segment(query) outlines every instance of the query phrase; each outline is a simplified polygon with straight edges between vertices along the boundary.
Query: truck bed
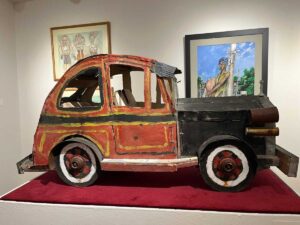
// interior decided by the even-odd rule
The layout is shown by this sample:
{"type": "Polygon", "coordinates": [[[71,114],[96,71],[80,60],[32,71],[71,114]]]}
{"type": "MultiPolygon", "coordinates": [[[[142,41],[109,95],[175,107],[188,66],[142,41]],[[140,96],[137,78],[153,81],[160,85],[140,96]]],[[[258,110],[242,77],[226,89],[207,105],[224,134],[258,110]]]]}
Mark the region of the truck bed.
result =
{"type": "Polygon", "coordinates": [[[222,111],[246,111],[251,109],[266,108],[271,108],[275,107],[269,100],[269,98],[265,96],[234,96],[230,97],[217,97],[195,98],[185,98],[177,99],[176,106],[176,111],[198,111],[196,112],[205,111],[215,112],[222,111]]]}

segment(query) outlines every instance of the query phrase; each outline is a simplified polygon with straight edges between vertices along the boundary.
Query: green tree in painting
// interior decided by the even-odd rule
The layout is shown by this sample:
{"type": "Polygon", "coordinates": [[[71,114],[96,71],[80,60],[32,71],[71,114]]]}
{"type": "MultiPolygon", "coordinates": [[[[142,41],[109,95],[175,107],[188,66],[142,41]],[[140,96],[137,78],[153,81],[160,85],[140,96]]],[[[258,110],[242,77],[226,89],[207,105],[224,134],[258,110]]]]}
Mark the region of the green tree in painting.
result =
{"type": "Polygon", "coordinates": [[[204,83],[200,76],[199,75],[197,81],[198,79],[198,90],[201,89],[204,84],[204,83]]]}
{"type": "Polygon", "coordinates": [[[234,82],[237,82],[238,80],[238,76],[234,76],[234,82]]]}
{"type": "Polygon", "coordinates": [[[253,95],[254,93],[254,67],[251,67],[249,70],[247,69],[244,70],[244,74],[243,75],[240,79],[239,84],[239,92],[244,91],[248,92],[247,93],[247,95],[253,95]]]}
{"type": "Polygon", "coordinates": [[[197,86],[198,90],[197,88],[198,92],[198,97],[202,97],[204,89],[205,84],[201,78],[202,77],[198,76],[197,81],[197,86]]]}

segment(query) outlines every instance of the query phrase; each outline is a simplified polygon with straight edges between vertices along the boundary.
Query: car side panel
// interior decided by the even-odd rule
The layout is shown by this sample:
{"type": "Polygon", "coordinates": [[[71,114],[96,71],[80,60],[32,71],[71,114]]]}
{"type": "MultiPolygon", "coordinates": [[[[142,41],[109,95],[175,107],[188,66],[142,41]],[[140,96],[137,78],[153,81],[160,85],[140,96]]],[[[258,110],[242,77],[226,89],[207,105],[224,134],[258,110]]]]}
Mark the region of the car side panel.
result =
{"type": "Polygon", "coordinates": [[[35,165],[48,165],[48,157],[50,153],[54,148],[57,145],[67,138],[74,136],[81,136],[88,139],[97,145],[98,149],[100,150],[103,157],[109,157],[111,153],[111,150],[115,148],[115,144],[111,125],[90,125],[68,124],[63,125],[45,126],[39,126],[36,133],[35,137],[34,152],[33,150],[34,157],[34,161],[35,165]]]}

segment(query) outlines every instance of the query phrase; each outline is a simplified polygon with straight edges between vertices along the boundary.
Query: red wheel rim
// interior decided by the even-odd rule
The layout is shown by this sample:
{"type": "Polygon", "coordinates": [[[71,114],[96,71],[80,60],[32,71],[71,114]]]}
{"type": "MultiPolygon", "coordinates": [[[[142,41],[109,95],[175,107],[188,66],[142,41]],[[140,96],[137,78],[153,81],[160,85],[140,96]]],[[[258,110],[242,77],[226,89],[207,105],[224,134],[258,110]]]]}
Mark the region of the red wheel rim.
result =
{"type": "Polygon", "coordinates": [[[235,154],[229,150],[225,150],[220,152],[214,157],[213,162],[213,171],[216,176],[220,179],[224,181],[229,181],[237,179],[238,177],[241,173],[243,169],[243,166],[240,158],[235,154]]]}
{"type": "Polygon", "coordinates": [[[83,178],[89,174],[91,170],[92,165],[91,160],[89,156],[83,149],[79,148],[75,148],[66,152],[65,156],[64,157],[64,162],[67,170],[73,177],[78,178],[83,178]]]}

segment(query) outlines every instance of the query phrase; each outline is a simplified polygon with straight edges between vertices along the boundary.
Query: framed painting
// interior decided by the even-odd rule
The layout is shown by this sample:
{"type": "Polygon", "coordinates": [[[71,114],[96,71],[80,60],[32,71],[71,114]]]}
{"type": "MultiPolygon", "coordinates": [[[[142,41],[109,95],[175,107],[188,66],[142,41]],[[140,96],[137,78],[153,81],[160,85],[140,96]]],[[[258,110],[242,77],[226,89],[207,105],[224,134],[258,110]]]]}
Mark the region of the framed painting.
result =
{"type": "Polygon", "coordinates": [[[79,60],[89,56],[100,54],[106,54],[111,53],[110,28],[110,22],[102,22],[98,23],[85,24],[69,26],[58,27],[54,27],[50,29],[51,35],[52,51],[53,67],[54,79],[55,81],[59,80],[64,73],[73,65],[79,60]]]}
{"type": "Polygon", "coordinates": [[[268,68],[268,28],[262,28],[258,29],[254,29],[233,31],[201,34],[187,35],[185,37],[185,79],[186,97],[200,98],[201,97],[216,97],[267,94],[268,68]]]}

